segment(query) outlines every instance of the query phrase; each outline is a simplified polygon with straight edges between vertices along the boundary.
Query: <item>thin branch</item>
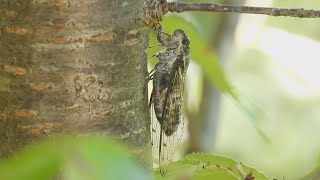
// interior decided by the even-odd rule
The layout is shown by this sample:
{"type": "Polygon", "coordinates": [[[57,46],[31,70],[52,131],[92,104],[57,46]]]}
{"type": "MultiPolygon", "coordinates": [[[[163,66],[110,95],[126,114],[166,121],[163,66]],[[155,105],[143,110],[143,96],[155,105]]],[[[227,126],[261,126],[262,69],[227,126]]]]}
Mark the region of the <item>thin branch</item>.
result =
{"type": "Polygon", "coordinates": [[[308,9],[310,10],[304,10],[303,8],[293,9],[272,8],[266,7],[260,7],[240,6],[226,5],[210,3],[190,3],[172,2],[168,2],[161,5],[167,6],[165,10],[172,12],[198,11],[213,12],[230,12],[239,13],[256,14],[260,14],[272,16],[286,16],[304,18],[319,18],[320,16],[320,11],[318,10],[308,9]]]}

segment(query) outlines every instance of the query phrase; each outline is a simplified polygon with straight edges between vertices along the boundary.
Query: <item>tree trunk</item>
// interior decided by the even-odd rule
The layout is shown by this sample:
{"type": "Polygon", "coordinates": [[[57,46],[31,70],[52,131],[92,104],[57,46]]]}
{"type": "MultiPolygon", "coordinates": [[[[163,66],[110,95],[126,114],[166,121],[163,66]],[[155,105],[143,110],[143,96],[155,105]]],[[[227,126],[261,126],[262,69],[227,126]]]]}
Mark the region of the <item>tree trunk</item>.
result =
{"type": "Polygon", "coordinates": [[[145,0],[131,0],[125,1],[103,0],[10,0],[0,2],[0,29],[0,148],[0,157],[5,157],[30,142],[41,138],[63,133],[94,134],[112,136],[137,146],[144,150],[149,151],[149,145],[149,118],[146,77],[147,73],[146,49],[148,42],[148,28],[143,24],[145,0]]]}

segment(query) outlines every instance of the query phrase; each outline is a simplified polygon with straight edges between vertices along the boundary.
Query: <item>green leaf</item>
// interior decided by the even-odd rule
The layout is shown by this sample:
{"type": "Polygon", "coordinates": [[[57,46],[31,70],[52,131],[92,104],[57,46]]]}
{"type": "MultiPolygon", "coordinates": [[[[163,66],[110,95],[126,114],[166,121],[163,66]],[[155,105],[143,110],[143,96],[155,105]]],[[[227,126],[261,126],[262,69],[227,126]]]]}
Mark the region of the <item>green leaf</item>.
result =
{"type": "Polygon", "coordinates": [[[244,179],[250,172],[256,179],[263,180],[268,178],[261,173],[254,169],[237,162],[231,159],[223,157],[206,154],[189,154],[183,159],[172,163],[168,165],[166,174],[162,177],[159,173],[158,169],[155,174],[157,179],[189,179],[204,180],[209,179],[230,180],[234,179],[237,180],[244,179]]]}
{"type": "Polygon", "coordinates": [[[0,161],[0,173],[2,179],[19,180],[24,179],[28,180],[35,179],[49,179],[55,176],[59,172],[59,168],[63,165],[63,155],[66,150],[64,146],[58,147],[59,143],[53,142],[43,142],[43,143],[31,146],[27,146],[24,151],[19,154],[15,157],[12,157],[8,159],[0,161]]]}
{"type": "Polygon", "coordinates": [[[319,164],[316,168],[315,166],[315,170],[314,168],[310,173],[305,176],[306,177],[300,178],[303,180],[314,180],[319,179],[320,175],[320,166],[319,164]]]}
{"type": "Polygon", "coordinates": [[[61,137],[56,139],[26,147],[24,151],[13,158],[8,159],[0,163],[0,171],[2,179],[18,180],[23,179],[38,179],[50,179],[57,177],[58,173],[65,179],[73,180],[90,179],[100,180],[101,179],[151,179],[151,175],[130,158],[129,153],[123,147],[111,140],[100,137],[61,137]]]}

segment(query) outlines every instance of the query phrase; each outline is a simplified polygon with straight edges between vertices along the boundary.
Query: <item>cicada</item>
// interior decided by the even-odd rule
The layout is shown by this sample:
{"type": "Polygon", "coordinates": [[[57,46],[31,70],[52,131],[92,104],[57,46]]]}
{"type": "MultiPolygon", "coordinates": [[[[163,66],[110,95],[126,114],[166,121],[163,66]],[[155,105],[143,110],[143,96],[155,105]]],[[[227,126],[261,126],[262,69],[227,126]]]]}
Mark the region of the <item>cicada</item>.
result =
{"type": "Polygon", "coordinates": [[[149,103],[151,114],[154,113],[157,120],[152,116],[152,131],[153,151],[157,150],[159,161],[160,172],[163,176],[164,172],[163,167],[173,156],[177,146],[172,145],[177,144],[183,133],[178,130],[181,126],[183,130],[184,120],[182,114],[182,109],[185,77],[190,61],[190,41],[188,37],[182,29],[176,29],[172,35],[162,32],[162,27],[160,24],[159,27],[155,29],[157,33],[157,40],[164,49],[154,55],[158,60],[158,62],[150,73],[148,78],[153,80],[153,87],[149,103]]]}

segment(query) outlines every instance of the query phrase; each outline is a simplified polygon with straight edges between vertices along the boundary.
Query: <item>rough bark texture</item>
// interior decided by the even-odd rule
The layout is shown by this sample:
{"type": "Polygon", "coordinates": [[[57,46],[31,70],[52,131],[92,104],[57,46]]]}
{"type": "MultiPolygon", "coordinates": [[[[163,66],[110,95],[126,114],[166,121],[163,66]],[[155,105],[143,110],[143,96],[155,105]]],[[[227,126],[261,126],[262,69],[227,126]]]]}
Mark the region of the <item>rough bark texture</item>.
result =
{"type": "Polygon", "coordinates": [[[57,134],[66,133],[109,135],[140,147],[148,147],[149,139],[149,117],[147,93],[147,85],[145,78],[147,74],[146,50],[148,42],[148,29],[143,23],[145,0],[128,0],[124,1],[102,0],[10,0],[8,1],[0,1],[0,34],[0,153],[0,157],[5,157],[30,142],[41,138],[57,134]]]}

